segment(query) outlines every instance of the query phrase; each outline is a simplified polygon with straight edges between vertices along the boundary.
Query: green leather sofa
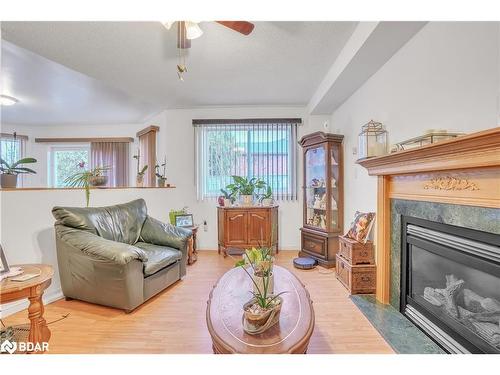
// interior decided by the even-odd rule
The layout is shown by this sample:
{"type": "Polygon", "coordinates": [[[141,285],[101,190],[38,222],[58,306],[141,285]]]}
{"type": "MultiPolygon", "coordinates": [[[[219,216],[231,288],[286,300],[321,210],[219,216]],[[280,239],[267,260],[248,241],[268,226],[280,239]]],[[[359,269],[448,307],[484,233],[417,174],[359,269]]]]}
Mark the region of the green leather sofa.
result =
{"type": "Polygon", "coordinates": [[[156,294],[180,279],[186,274],[188,240],[192,235],[191,231],[163,223],[147,215],[147,209],[144,199],[138,199],[125,204],[105,207],[88,208],[66,207],[54,207],[52,213],[56,220],[55,227],[58,264],[63,294],[67,297],[122,309],[129,312],[156,294]]]}

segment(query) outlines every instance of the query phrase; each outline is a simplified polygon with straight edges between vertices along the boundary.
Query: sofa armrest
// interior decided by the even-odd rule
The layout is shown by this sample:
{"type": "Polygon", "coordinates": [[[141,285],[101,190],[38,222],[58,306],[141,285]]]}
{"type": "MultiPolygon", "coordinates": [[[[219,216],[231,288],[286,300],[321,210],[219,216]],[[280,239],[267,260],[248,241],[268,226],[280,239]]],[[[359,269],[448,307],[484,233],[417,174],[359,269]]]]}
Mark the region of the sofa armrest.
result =
{"type": "Polygon", "coordinates": [[[146,254],[143,250],[129,244],[108,240],[89,232],[64,226],[60,224],[56,224],[56,236],[63,241],[93,258],[107,260],[122,265],[124,265],[135,259],[145,263],[148,259],[146,254]]]}
{"type": "Polygon", "coordinates": [[[168,246],[179,250],[185,252],[187,248],[187,242],[192,235],[192,231],[184,228],[180,228],[169,224],[163,223],[149,216],[148,216],[145,221],[141,232],[140,239],[144,242],[162,246],[168,246]]]}

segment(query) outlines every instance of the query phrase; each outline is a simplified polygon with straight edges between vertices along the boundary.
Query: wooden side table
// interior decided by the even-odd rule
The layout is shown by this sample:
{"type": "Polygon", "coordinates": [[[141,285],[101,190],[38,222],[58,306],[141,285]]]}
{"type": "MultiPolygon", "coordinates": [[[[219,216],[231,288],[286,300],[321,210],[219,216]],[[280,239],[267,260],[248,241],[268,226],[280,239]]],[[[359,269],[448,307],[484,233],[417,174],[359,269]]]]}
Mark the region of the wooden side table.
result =
{"type": "Polygon", "coordinates": [[[17,282],[5,279],[0,282],[0,299],[2,304],[26,298],[29,300],[28,315],[30,322],[30,329],[28,341],[35,344],[49,341],[51,334],[43,315],[44,309],[42,298],[44,291],[50,286],[52,277],[54,272],[52,266],[44,264],[27,264],[23,265],[14,265],[11,267],[21,267],[24,273],[36,273],[40,275],[24,282],[17,282]]]}
{"type": "Polygon", "coordinates": [[[199,228],[200,227],[196,225],[191,227],[186,227],[186,229],[190,229],[192,232],[192,237],[190,246],[188,248],[188,265],[192,265],[197,259],[197,255],[196,240],[197,232],[199,228]]]}

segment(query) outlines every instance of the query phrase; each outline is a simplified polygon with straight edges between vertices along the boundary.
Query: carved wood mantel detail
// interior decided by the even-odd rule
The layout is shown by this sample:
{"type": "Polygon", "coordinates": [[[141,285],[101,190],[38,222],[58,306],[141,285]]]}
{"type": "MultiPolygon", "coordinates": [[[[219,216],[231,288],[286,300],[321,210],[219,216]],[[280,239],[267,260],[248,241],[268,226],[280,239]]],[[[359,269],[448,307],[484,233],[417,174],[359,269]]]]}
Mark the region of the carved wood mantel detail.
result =
{"type": "Polygon", "coordinates": [[[390,235],[391,231],[390,212],[390,199],[404,199],[496,208],[500,208],[500,127],[491,129],[420,147],[383,156],[363,160],[357,162],[368,170],[369,175],[378,176],[377,213],[376,248],[377,278],[377,286],[376,299],[383,303],[389,303],[390,281],[390,235]]]}
{"type": "Polygon", "coordinates": [[[456,190],[454,191],[463,190],[480,190],[476,183],[471,182],[467,179],[463,179],[449,176],[444,176],[446,177],[442,177],[432,178],[429,182],[424,185],[424,189],[450,190],[456,190]]]}

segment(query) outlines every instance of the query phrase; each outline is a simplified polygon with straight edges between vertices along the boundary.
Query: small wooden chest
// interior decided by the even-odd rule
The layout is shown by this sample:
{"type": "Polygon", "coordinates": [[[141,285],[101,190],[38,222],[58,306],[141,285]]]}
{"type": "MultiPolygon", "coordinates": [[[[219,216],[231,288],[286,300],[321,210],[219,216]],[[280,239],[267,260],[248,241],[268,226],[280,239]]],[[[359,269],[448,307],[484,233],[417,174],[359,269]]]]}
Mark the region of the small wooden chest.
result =
{"type": "Polygon", "coordinates": [[[350,294],[374,294],[376,290],[376,265],[352,265],[345,259],[338,254],[336,256],[336,278],[348,289],[350,294]]]}
{"type": "Polygon", "coordinates": [[[369,241],[365,244],[363,244],[347,237],[343,236],[339,236],[339,254],[351,264],[353,265],[366,264],[375,264],[373,247],[373,243],[369,241]]]}

